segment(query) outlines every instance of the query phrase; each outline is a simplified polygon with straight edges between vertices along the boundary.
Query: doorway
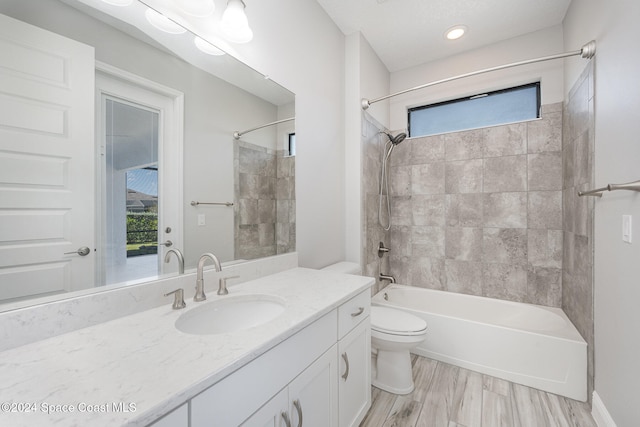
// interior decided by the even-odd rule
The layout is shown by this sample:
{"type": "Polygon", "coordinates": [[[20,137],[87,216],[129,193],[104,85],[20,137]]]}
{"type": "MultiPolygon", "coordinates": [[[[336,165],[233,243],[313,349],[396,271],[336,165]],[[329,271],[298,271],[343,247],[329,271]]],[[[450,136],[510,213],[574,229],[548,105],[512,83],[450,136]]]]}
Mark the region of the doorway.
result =
{"type": "Polygon", "coordinates": [[[146,280],[177,269],[177,265],[163,263],[164,253],[170,246],[182,250],[182,116],[180,118],[182,95],[165,88],[160,91],[157,84],[112,69],[107,72],[98,72],[96,76],[97,106],[98,180],[98,207],[97,212],[99,228],[97,283],[101,285],[146,280]]]}

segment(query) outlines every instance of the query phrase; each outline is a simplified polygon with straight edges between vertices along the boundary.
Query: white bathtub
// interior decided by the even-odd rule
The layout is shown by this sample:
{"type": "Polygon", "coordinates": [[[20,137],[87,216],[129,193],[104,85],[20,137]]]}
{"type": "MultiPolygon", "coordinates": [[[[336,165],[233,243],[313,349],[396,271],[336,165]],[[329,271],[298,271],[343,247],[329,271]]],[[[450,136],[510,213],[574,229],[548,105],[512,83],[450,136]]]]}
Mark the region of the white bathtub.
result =
{"type": "Polygon", "coordinates": [[[427,337],[413,353],[521,384],[582,401],[587,400],[587,344],[561,309],[507,301],[395,284],[391,284],[374,296],[371,302],[375,305],[396,307],[424,319],[427,323],[427,337]]]}

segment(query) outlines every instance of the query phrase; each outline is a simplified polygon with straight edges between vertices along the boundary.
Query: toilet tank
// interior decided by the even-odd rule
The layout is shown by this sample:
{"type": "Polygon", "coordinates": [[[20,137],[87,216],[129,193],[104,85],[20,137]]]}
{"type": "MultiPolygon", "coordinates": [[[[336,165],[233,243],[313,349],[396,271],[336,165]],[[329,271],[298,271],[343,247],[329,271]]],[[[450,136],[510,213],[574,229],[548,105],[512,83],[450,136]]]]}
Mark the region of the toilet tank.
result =
{"type": "Polygon", "coordinates": [[[362,275],[362,270],[359,264],[352,262],[337,262],[339,263],[332,264],[321,269],[327,271],[331,271],[345,274],[362,275]]]}

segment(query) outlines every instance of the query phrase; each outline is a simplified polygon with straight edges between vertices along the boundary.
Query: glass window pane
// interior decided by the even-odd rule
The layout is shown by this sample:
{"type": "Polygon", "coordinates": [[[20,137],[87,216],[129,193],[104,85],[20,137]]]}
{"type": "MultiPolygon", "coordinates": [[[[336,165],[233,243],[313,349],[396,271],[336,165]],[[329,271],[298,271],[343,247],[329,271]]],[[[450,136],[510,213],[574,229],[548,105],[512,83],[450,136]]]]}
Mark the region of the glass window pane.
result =
{"type": "Polygon", "coordinates": [[[532,84],[455,100],[409,109],[409,129],[411,137],[423,136],[456,131],[472,129],[534,119],[539,117],[539,83],[532,84]]]}

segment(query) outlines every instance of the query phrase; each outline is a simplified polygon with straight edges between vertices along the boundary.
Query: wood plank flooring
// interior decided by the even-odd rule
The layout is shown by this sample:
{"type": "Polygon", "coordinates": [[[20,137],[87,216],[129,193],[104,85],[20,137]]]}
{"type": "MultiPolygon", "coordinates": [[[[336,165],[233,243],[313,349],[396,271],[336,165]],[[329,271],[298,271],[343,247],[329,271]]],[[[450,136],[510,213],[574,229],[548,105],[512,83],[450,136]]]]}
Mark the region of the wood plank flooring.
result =
{"type": "Polygon", "coordinates": [[[597,427],[591,415],[588,404],[471,371],[466,369],[413,355],[413,370],[415,389],[411,394],[399,396],[388,393],[372,387],[372,407],[359,427],[597,427]]]}

